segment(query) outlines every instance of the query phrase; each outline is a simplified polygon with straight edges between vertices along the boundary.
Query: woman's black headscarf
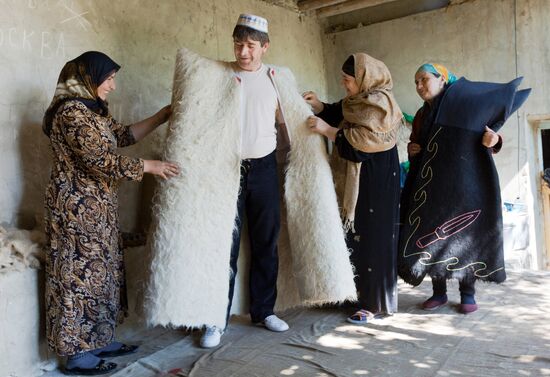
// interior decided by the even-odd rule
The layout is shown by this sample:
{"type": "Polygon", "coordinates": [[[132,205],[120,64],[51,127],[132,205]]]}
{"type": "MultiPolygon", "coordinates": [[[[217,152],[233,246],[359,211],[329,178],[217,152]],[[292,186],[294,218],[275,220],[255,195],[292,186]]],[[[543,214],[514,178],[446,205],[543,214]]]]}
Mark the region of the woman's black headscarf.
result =
{"type": "Polygon", "coordinates": [[[342,71],[347,75],[355,77],[355,60],[353,55],[350,55],[344,63],[343,62],[342,71]]]}
{"type": "Polygon", "coordinates": [[[97,51],[87,51],[73,60],[67,62],[60,73],[53,99],[45,114],[42,127],[45,134],[49,137],[51,130],[54,116],[61,105],[68,100],[77,100],[81,102],[91,110],[99,114],[104,116],[108,115],[108,110],[107,103],[97,96],[97,87],[101,85],[112,73],[119,70],[120,66],[105,54],[97,51]]]}

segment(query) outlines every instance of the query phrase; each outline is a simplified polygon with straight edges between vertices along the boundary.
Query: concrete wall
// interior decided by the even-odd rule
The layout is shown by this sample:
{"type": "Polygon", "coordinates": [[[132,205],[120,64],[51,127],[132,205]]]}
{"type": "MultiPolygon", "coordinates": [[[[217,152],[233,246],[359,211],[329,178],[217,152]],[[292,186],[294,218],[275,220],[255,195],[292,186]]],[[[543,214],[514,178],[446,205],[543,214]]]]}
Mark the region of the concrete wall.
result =
{"type": "MultiPolygon", "coordinates": [[[[154,2],[143,0],[110,1],[74,0],[0,0],[0,76],[3,89],[0,93],[0,164],[2,171],[0,178],[0,222],[23,227],[33,227],[35,215],[42,216],[43,190],[48,178],[48,144],[40,129],[43,114],[51,99],[59,72],[65,62],[90,49],[104,51],[123,67],[117,78],[118,90],[109,97],[111,110],[116,118],[126,123],[137,121],[151,114],[170,101],[173,71],[176,49],[184,46],[208,57],[223,60],[233,60],[231,31],[240,12],[253,12],[266,16],[270,22],[271,47],[264,61],[272,64],[289,66],[294,72],[301,87],[313,88],[325,92],[325,81],[320,27],[316,20],[303,18],[290,10],[257,0],[167,0],[154,2]]],[[[123,188],[121,199],[123,225],[128,228],[139,226],[138,211],[141,194],[135,183],[133,189],[123,188]]],[[[126,150],[129,154],[149,157],[156,152],[154,136],[140,145],[126,150]]]]}
{"type": "MultiPolygon", "coordinates": [[[[532,87],[533,91],[530,98],[517,114],[513,115],[501,131],[504,139],[504,149],[494,157],[499,172],[503,199],[512,202],[532,203],[531,211],[535,211],[537,204],[535,182],[532,176],[537,173],[528,163],[533,150],[527,142],[531,132],[527,122],[527,115],[550,113],[550,64],[550,37],[548,21],[550,14],[550,2],[543,0],[474,0],[442,9],[333,34],[327,34],[324,40],[329,99],[336,100],[344,94],[338,83],[341,64],[349,54],[362,50],[385,62],[392,73],[397,100],[405,112],[412,114],[422,105],[413,83],[415,70],[424,62],[433,61],[442,63],[459,76],[465,76],[472,80],[506,82],[518,76],[525,76],[523,87],[532,87]]],[[[532,223],[530,250],[524,257],[523,267],[537,268],[543,265],[543,253],[538,225],[532,223]]],[[[543,221],[539,216],[531,216],[533,221],[543,221]]]]}
{"type": "Polygon", "coordinates": [[[17,271],[0,274],[0,351],[3,355],[0,359],[0,376],[19,376],[23,377],[39,375],[42,369],[51,369],[55,361],[47,361],[46,343],[41,339],[45,331],[43,317],[41,311],[43,304],[43,273],[32,269],[17,271]]]}
{"type": "MultiPolygon", "coordinates": [[[[0,0],[0,128],[0,223],[26,228],[38,227],[43,215],[43,195],[49,174],[49,144],[41,129],[42,116],[52,97],[58,75],[64,63],[87,50],[101,50],[123,66],[117,77],[117,91],[109,97],[111,111],[117,119],[125,123],[131,123],[148,116],[170,101],[174,62],[177,49],[184,46],[210,58],[225,60],[233,60],[231,32],[240,13],[249,12],[265,16],[270,22],[271,47],[265,59],[267,63],[289,66],[293,71],[301,89],[312,88],[326,94],[325,70],[323,61],[321,27],[316,19],[301,17],[290,9],[258,0],[118,0],[0,0]]],[[[0,363],[0,375],[29,376],[36,366],[34,362],[45,358],[44,346],[40,355],[37,340],[42,335],[37,327],[40,291],[34,274],[26,294],[19,295],[30,298],[22,304],[29,315],[11,317],[16,307],[0,311],[0,356],[10,364],[0,363]]],[[[153,180],[147,178],[143,184],[123,183],[120,192],[121,221],[123,230],[139,230],[147,225],[153,180]]],[[[163,130],[158,130],[139,145],[123,150],[128,155],[150,158],[160,154],[163,130]]],[[[144,256],[137,253],[128,253],[130,288],[140,289],[133,276],[143,276],[141,260],[144,256]]],[[[1,309],[9,299],[4,293],[14,290],[21,278],[0,276],[1,309]]]]}

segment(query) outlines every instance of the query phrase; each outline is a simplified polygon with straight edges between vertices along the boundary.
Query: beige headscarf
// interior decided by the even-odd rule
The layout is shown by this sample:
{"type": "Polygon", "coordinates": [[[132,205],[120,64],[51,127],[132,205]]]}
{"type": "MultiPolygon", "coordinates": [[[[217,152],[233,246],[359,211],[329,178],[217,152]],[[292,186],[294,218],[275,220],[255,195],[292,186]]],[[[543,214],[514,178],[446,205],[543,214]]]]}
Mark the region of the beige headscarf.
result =
{"type": "MultiPolygon", "coordinates": [[[[384,63],[364,53],[355,53],[354,57],[356,82],[360,89],[360,93],[345,98],[342,102],[343,120],[339,127],[350,144],[356,149],[363,152],[372,153],[380,152],[389,150],[395,146],[398,128],[402,120],[402,113],[391,91],[393,86],[391,75],[388,69],[384,63]]],[[[344,224],[345,230],[355,232],[354,225],[355,211],[359,190],[359,180],[361,164],[342,159],[334,148],[332,158],[332,166],[336,187],[337,196],[341,204],[341,213],[344,224]]]]}

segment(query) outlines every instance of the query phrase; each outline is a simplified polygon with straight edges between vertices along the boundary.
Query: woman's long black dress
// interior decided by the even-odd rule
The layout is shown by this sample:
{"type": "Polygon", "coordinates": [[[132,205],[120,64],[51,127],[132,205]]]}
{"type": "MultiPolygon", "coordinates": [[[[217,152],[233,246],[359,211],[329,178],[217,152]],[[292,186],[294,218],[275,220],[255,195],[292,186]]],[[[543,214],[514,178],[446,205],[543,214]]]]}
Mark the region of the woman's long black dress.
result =
{"type": "MultiPolygon", "coordinates": [[[[339,131],[336,138],[335,145],[341,158],[355,162],[361,162],[359,193],[355,214],[355,234],[351,230],[346,236],[346,242],[351,251],[351,260],[355,268],[355,282],[359,298],[359,307],[375,313],[393,313],[397,311],[397,276],[396,257],[397,253],[399,196],[400,192],[399,179],[399,161],[396,147],[384,152],[372,153],[361,152],[353,147],[345,137],[343,131],[339,131]]],[[[341,102],[333,104],[324,104],[324,110],[317,115],[332,126],[337,127],[343,118],[341,102]]]]}

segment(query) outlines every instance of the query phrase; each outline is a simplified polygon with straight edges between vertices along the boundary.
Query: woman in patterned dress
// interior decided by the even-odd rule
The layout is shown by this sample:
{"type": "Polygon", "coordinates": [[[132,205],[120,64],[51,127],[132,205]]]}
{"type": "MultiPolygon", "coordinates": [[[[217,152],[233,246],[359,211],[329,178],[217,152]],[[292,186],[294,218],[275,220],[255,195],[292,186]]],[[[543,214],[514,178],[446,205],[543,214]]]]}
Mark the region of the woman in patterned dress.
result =
{"type": "Polygon", "coordinates": [[[172,112],[170,106],[166,106],[151,117],[130,126],[124,126],[113,119],[109,113],[106,100],[107,94],[115,89],[115,76],[120,66],[103,53],[90,51],[65,64],[60,74],[53,100],[44,116],[43,131],[50,139],[53,161],[50,180],[45,197],[45,221],[48,240],[46,262],[46,324],[48,345],[59,355],[68,357],[64,372],[68,374],[92,375],[107,373],[115,368],[117,364],[105,362],[101,357],[110,357],[135,352],[137,346],[128,346],[114,341],[115,325],[123,313],[121,304],[124,298],[124,276],[123,255],[119,245],[117,191],[119,179],[140,181],[146,172],[166,179],[179,175],[179,167],[171,162],[133,158],[117,154],[117,148],[134,144],[167,120],[172,112]]]}

